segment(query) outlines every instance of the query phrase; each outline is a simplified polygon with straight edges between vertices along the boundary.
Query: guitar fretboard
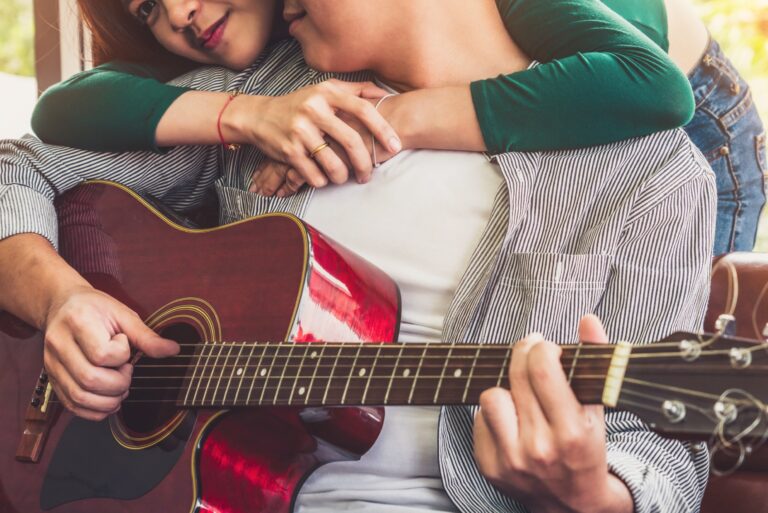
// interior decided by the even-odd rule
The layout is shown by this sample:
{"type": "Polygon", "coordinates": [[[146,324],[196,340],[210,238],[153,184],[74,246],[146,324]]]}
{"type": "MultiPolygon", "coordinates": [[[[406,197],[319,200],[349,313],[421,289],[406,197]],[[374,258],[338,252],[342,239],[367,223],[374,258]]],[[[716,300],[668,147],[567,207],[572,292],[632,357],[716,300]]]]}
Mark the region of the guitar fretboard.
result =
{"type": "MultiPolygon", "coordinates": [[[[325,405],[441,405],[477,404],[480,394],[486,389],[499,386],[508,387],[508,370],[511,354],[511,347],[498,345],[388,344],[281,343],[277,344],[210,343],[199,346],[192,355],[183,358],[189,362],[179,389],[177,404],[184,407],[228,407],[270,405],[320,406],[325,405]]],[[[590,348],[588,356],[579,353],[581,346],[563,346],[561,363],[581,402],[595,403],[600,401],[612,348],[590,348]]],[[[145,370],[164,366],[147,364],[145,370]]],[[[142,382],[146,389],[147,378],[142,382]]]]}

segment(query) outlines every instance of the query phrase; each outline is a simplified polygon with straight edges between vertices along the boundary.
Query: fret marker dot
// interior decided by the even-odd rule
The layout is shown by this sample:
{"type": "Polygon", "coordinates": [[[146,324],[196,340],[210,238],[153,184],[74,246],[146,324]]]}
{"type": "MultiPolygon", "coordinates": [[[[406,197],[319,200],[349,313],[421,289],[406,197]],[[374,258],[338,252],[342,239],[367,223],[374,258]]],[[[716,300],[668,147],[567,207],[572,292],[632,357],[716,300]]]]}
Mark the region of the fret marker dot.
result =
{"type": "Polygon", "coordinates": [[[453,374],[454,376],[454,377],[458,378],[461,377],[462,373],[462,370],[460,369],[456,369],[453,374]]]}
{"type": "Polygon", "coordinates": [[[264,376],[265,376],[267,372],[266,369],[261,369],[261,372],[260,370],[259,375],[263,377],[264,376]]]}
{"type": "Polygon", "coordinates": [[[358,374],[359,374],[360,378],[361,377],[365,376],[366,372],[366,370],[365,368],[361,368],[358,374]]]}
{"type": "Polygon", "coordinates": [[[302,396],[303,396],[306,390],[305,387],[300,387],[300,389],[298,391],[299,395],[302,396]]]}
{"type": "Polygon", "coordinates": [[[317,351],[313,351],[310,355],[311,359],[315,359],[316,358],[318,354],[317,351]]]}
{"type": "Polygon", "coordinates": [[[405,369],[402,374],[404,378],[405,377],[408,377],[410,374],[410,369],[405,369]]]}
{"type": "Polygon", "coordinates": [[[243,369],[242,368],[238,368],[236,372],[237,377],[238,376],[241,376],[243,372],[243,369]]]}

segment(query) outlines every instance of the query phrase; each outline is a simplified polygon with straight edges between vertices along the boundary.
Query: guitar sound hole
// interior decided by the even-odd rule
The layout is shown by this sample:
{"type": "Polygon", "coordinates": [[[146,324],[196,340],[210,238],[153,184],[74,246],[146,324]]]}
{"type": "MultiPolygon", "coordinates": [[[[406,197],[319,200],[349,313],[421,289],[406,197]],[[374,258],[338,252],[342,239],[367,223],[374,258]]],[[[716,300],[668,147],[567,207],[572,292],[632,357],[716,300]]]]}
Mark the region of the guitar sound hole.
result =
{"type": "Polygon", "coordinates": [[[144,356],[137,362],[134,369],[130,392],[120,411],[123,425],[132,435],[146,435],[154,433],[168,424],[178,412],[177,400],[183,395],[184,381],[187,374],[188,365],[192,362],[195,349],[194,344],[198,344],[202,341],[196,329],[186,324],[175,324],[160,331],[161,336],[177,341],[181,346],[181,351],[177,356],[163,359],[155,359],[144,356]]]}

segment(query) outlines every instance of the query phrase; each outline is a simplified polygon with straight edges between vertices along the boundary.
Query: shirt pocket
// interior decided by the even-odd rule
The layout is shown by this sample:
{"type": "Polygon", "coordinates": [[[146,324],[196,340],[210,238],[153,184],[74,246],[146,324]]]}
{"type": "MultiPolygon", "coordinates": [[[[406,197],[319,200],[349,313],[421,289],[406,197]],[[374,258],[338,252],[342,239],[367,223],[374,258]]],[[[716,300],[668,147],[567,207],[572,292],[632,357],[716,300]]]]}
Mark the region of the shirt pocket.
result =
{"type": "Polygon", "coordinates": [[[500,319],[504,319],[503,325],[507,326],[502,336],[507,342],[511,342],[530,332],[541,332],[548,339],[563,343],[577,341],[578,321],[583,315],[594,312],[601,300],[606,287],[612,259],[611,255],[589,254],[512,253],[506,259],[505,269],[490,306],[498,311],[490,316],[497,324],[500,319]]]}

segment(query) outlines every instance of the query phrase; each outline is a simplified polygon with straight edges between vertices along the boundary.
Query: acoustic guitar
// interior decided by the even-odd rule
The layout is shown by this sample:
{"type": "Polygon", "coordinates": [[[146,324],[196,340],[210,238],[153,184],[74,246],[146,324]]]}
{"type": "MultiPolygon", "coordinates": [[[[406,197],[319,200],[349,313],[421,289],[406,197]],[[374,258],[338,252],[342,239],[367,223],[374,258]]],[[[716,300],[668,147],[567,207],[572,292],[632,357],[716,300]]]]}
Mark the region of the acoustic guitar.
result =
{"type": "MultiPolygon", "coordinates": [[[[58,198],[60,253],[95,286],[130,306],[157,332],[180,343],[182,353],[160,361],[137,355],[130,393],[119,412],[101,423],[77,419],[61,408],[45,372],[41,373],[42,344],[40,335],[7,317],[0,332],[0,401],[0,513],[147,513],[288,513],[303,481],[313,469],[327,462],[360,457],[375,442],[383,423],[385,405],[473,405],[486,388],[509,385],[506,379],[511,347],[491,344],[396,344],[401,305],[397,285],[377,268],[294,217],[286,214],[267,215],[219,228],[195,229],[120,185],[91,181],[58,198]]],[[[668,436],[708,441],[712,451],[730,454],[737,464],[766,438],[768,387],[767,344],[728,336],[726,318],[717,334],[676,333],[664,340],[644,345],[564,345],[561,362],[580,401],[633,411],[656,430],[668,436]]]]}

